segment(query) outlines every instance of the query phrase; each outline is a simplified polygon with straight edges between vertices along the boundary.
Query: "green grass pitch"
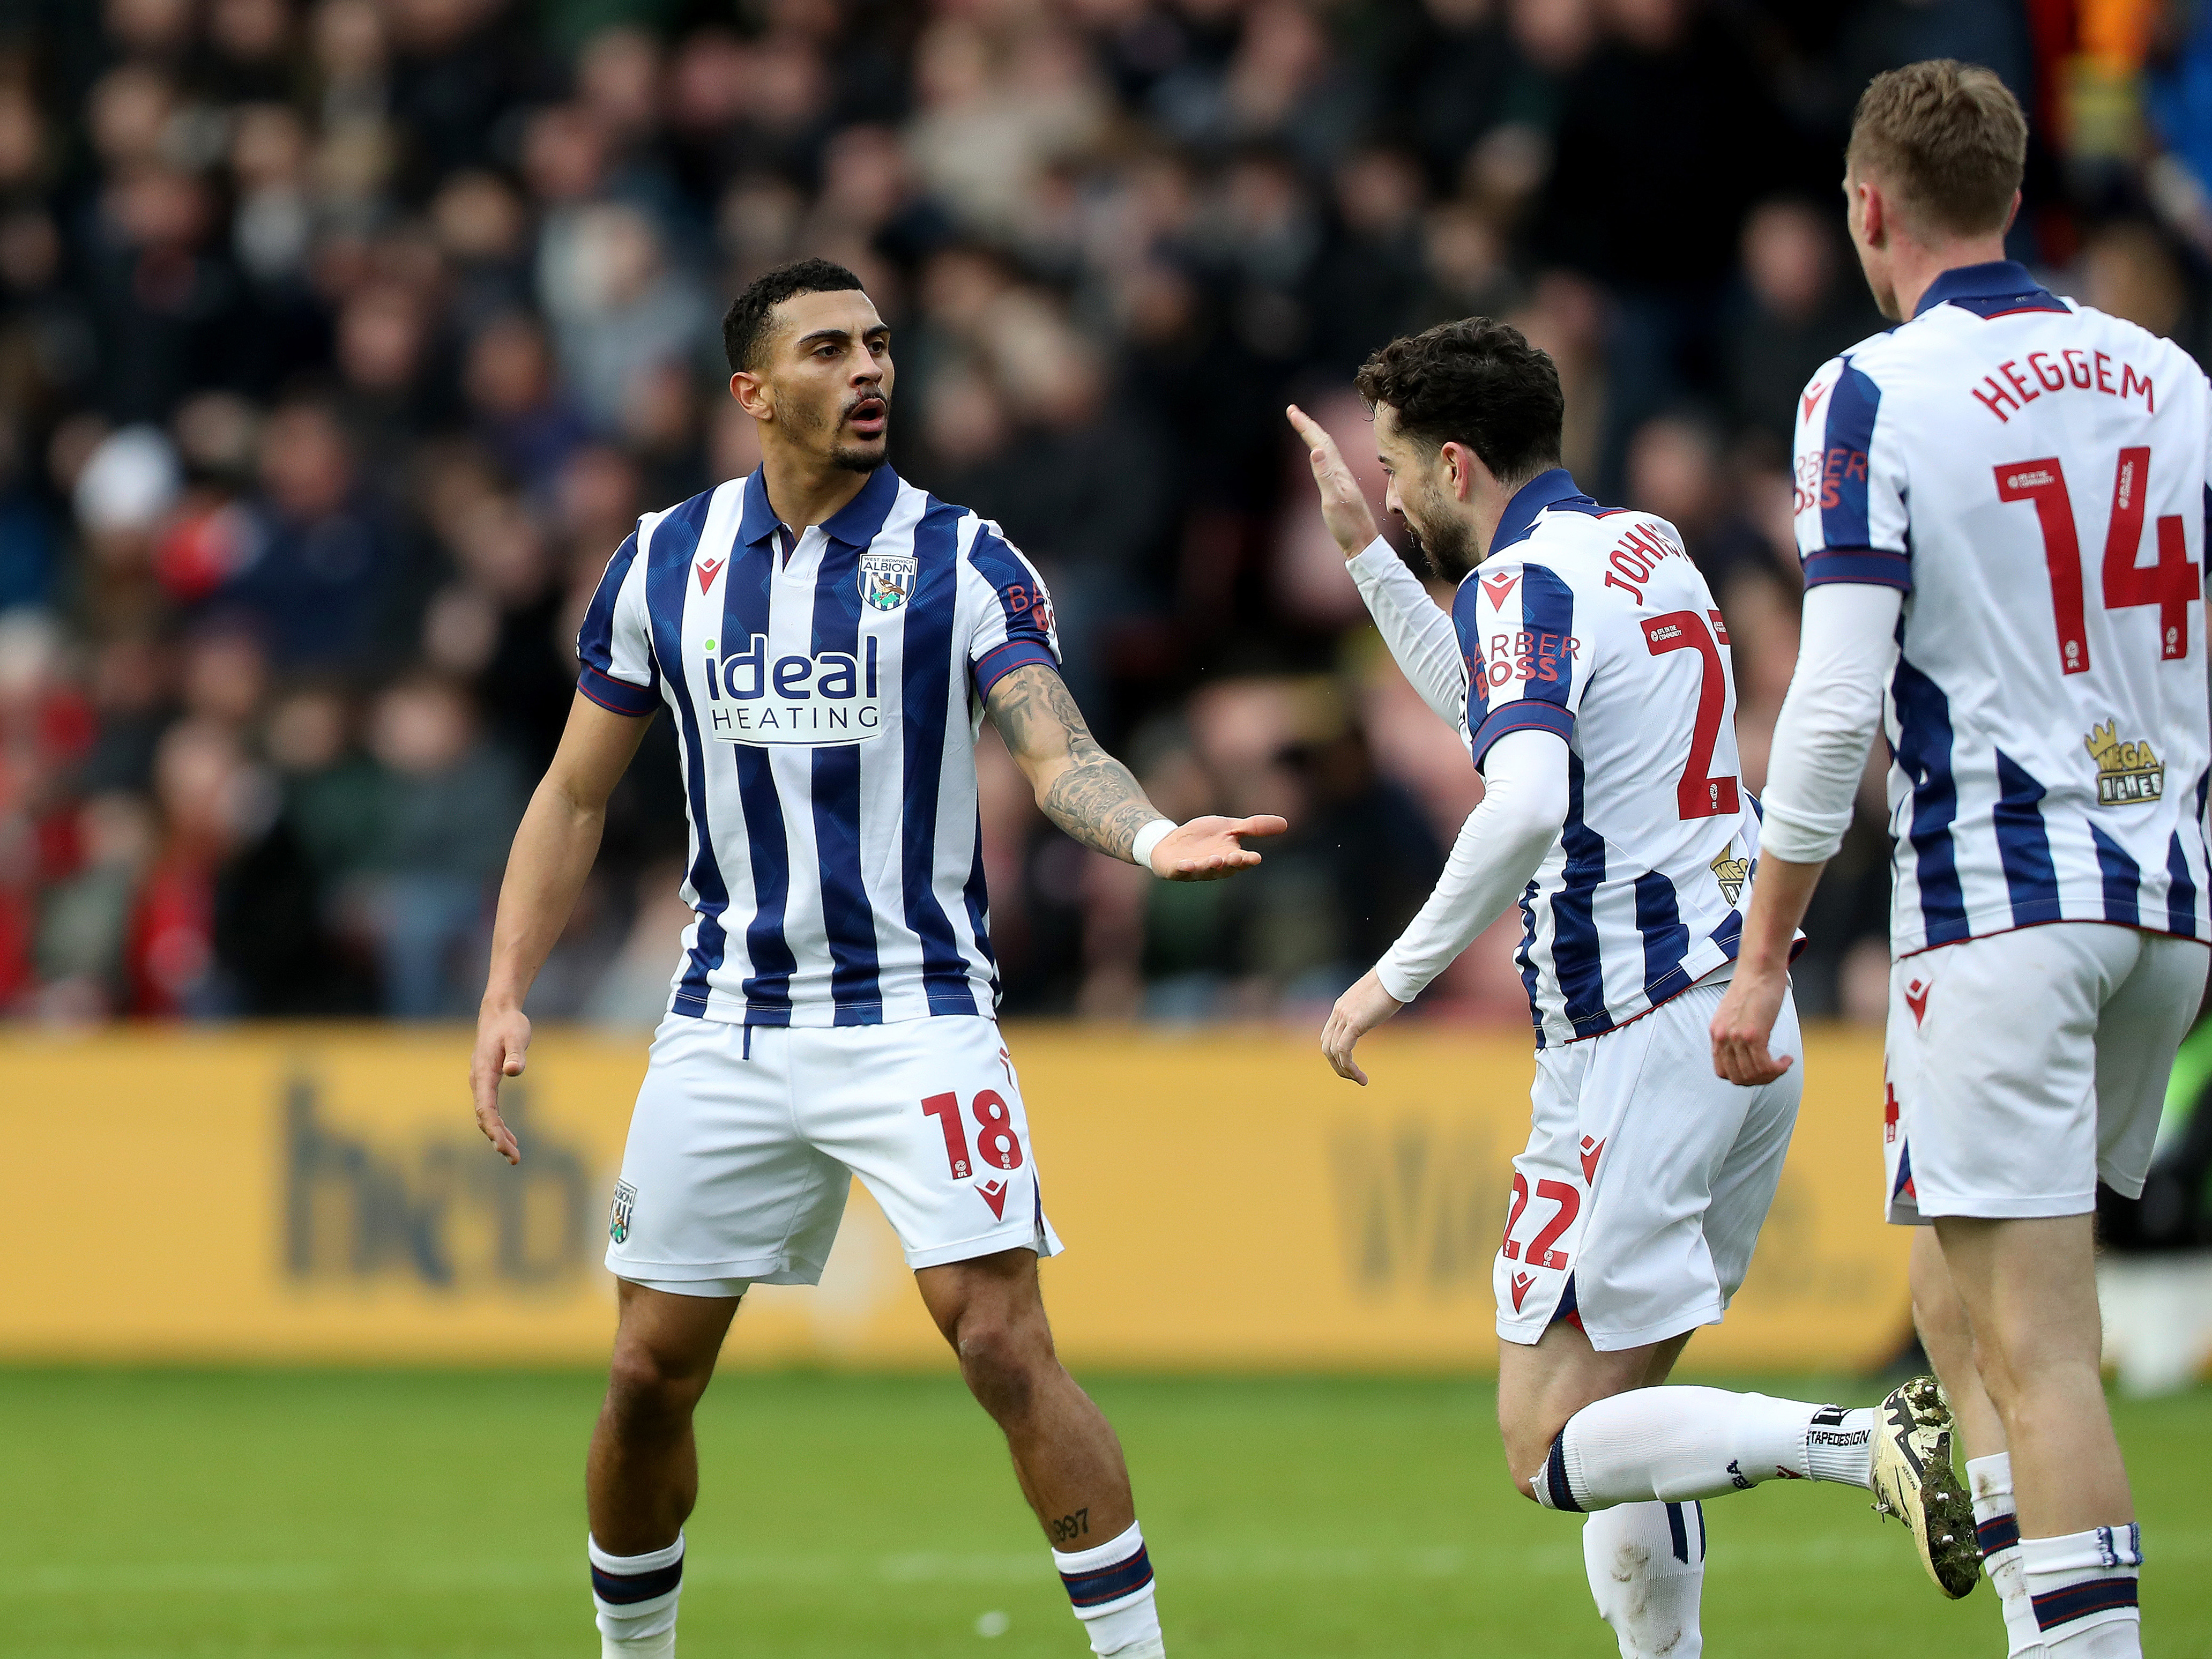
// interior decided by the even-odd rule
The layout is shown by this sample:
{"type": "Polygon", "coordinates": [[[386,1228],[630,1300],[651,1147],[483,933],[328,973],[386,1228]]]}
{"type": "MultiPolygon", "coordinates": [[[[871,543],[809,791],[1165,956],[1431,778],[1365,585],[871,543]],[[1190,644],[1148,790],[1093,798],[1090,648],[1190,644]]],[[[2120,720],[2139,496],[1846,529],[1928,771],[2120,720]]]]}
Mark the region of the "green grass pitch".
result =
{"type": "MultiPolygon", "coordinates": [[[[600,1382],[587,1374],[0,1370],[0,1653],[30,1659],[283,1656],[289,1659],[538,1659],[597,1654],[583,1574],[580,1462],[600,1382]]],[[[1489,1389],[1474,1381],[1164,1379],[1093,1378],[1130,1451],[1170,1639],[1177,1659],[1283,1659],[1283,1656],[1588,1656],[1614,1652],[1584,1588],[1577,1522],[1514,1498],[1500,1474],[1489,1389]]],[[[681,1648],[687,1659],[775,1656],[781,1659],[1080,1659],[1086,1650],[1018,1498],[994,1431],[952,1379],[727,1376],[702,1410],[704,1497],[692,1524],[681,1648]]],[[[1947,1605],[1918,1571],[1900,1528],[1879,1525],[1853,1492],[1774,1484],[1708,1505],[1707,1651],[1717,1656],[1956,1659],[2003,1652],[1990,1592],[1947,1605]]],[[[2146,1650],[2152,1659],[2212,1659],[2212,1390],[2118,1407],[2146,1528],[2146,1650]]],[[[1814,1398],[1870,1399],[1869,1385],[1765,1378],[1753,1386],[1814,1398]]]]}

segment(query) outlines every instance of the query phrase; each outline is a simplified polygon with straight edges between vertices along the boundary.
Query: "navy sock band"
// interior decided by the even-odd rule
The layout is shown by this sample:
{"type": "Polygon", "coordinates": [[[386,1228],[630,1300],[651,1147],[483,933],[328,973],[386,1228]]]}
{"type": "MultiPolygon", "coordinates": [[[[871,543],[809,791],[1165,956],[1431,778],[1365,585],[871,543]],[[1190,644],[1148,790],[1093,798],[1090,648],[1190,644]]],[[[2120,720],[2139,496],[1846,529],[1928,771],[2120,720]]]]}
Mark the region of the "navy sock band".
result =
{"type": "Polygon", "coordinates": [[[1121,1562],[1091,1571],[1060,1574],[1073,1606],[1079,1610],[1099,1607],[1121,1599],[1138,1591],[1152,1582],[1154,1577],[1146,1548],[1140,1543],[1133,1554],[1121,1562]]]}
{"type": "Polygon", "coordinates": [[[1569,1483],[1564,1461],[1564,1432],[1553,1441],[1547,1463],[1544,1477],[1551,1506],[1556,1510],[1571,1512],[1583,1512],[1583,1506],[1575,1501],[1569,1483]]]}
{"type": "Polygon", "coordinates": [[[2098,1613],[2139,1607],[2137,1578],[2133,1576],[2096,1580],[2032,1596],[2037,1624],[2045,1632],[2098,1613]]]}
{"type": "Polygon", "coordinates": [[[680,1586],[684,1566],[681,1558],[672,1565],[636,1574],[619,1574],[605,1571],[595,1565],[590,1569],[593,1593],[599,1600],[615,1607],[640,1602],[667,1594],[680,1586]]]}

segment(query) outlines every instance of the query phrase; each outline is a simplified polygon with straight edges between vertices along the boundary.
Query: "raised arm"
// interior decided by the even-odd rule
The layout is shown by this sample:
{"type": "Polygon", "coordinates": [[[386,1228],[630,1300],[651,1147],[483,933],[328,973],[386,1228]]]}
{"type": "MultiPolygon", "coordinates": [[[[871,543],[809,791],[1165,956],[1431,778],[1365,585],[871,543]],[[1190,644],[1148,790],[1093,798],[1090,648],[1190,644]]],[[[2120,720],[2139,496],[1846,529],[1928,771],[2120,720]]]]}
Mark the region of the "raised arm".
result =
{"type": "Polygon", "coordinates": [[[1218,879],[1261,862],[1261,855],[1243,847],[1241,838],[1274,836],[1288,828],[1284,818],[1268,814],[1244,818],[1204,816],[1176,827],[1152,805],[1132,773],[1097,744],[1058,672],[1040,663],[1028,663],[1000,678],[988,694],[987,710],[1033,788],[1039,806],[1053,823],[1080,843],[1123,861],[1143,864],[1162,878],[1180,880],[1218,879]]]}
{"type": "Polygon", "coordinates": [[[1347,559],[1347,569],[1395,659],[1415,690],[1438,716],[1457,728],[1464,719],[1468,693],[1466,665],[1451,619],[1378,532],[1369,505],[1331,435],[1294,404],[1285,411],[1297,434],[1307,443],[1327,526],[1347,559]]]}
{"type": "Polygon", "coordinates": [[[574,700],[557,752],[531,800],[511,848],[498,902],[490,963],[470,1073],[477,1122],[494,1147],[513,1164],[520,1162],[520,1146],[498,1111],[498,1091],[502,1078],[521,1075],[531,1029],[522,1002],[568,921],[592,866],[602,837],[608,799],[640,744],[651,717],[617,714],[580,693],[574,700]]]}

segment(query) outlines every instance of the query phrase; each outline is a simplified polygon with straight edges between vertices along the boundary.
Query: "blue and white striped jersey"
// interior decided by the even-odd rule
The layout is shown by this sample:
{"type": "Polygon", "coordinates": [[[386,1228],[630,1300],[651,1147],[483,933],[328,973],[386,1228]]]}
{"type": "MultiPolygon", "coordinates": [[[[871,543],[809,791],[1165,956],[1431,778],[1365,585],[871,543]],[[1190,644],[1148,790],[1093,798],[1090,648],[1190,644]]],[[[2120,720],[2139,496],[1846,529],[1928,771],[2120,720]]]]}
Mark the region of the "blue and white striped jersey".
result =
{"type": "Polygon", "coordinates": [[[2191,357],[2136,325],[2049,295],[2018,264],[2002,262],[1946,271],[1926,292],[1912,319],[1826,364],[1803,392],[1796,440],[1796,524],[1808,581],[1884,584],[1905,592],[1897,663],[1885,696],[1895,871],[1892,941],[1898,954],[2043,922],[2094,920],[2212,939],[2203,818],[2212,757],[2202,600],[2212,392],[2191,357]]]}
{"type": "Polygon", "coordinates": [[[667,703],[681,744],[691,842],[684,896],[697,913],[672,983],[673,1012],[763,1025],[830,1026],[994,1012],[999,982],[989,939],[973,746],[990,687],[1018,665],[1059,662],[1051,601],[1036,572],[989,523],[905,483],[884,466],[840,512],[794,539],[770,507],[763,474],[728,482],[666,512],[647,514],[612,558],[580,632],[580,691],[612,711],[638,716],[667,703]]]}
{"type": "Polygon", "coordinates": [[[1649,514],[1601,509],[1559,468],[1526,484],[1508,504],[1486,560],[1459,586],[1452,611],[1469,683],[1465,723],[1476,765],[1506,732],[1530,728],[1557,732],[1569,745],[1569,811],[1559,836],[1522,897],[1525,935],[1518,957],[1540,1045],[1597,1036],[1644,1012],[1735,957],[1759,831],[1755,805],[1740,785],[1728,632],[1706,585],[1671,526],[1649,514]]]}

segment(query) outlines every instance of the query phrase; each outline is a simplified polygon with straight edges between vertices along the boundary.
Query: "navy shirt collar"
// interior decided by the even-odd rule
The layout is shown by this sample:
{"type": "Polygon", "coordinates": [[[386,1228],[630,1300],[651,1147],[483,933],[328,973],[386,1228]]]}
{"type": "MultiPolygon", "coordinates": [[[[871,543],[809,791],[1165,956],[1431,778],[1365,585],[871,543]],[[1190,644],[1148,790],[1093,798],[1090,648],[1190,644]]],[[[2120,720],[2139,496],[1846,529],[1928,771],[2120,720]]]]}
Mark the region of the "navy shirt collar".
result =
{"type": "Polygon", "coordinates": [[[2044,292],[2040,286],[2021,263],[2008,259],[1952,268],[1937,275],[1920,297],[1913,314],[1916,318],[1935,307],[1960,298],[2016,299],[2026,301],[2044,292]]]}
{"type": "MultiPolygon", "coordinates": [[[[854,497],[822,524],[826,536],[851,546],[866,549],[880,530],[897,495],[900,481],[892,468],[886,465],[876,468],[854,497]]],[[[745,483],[738,541],[751,546],[769,538],[779,527],[779,520],[767,496],[764,467],[753,472],[745,483]]]]}
{"type": "Polygon", "coordinates": [[[1567,501],[1595,507],[1595,500],[1582,492],[1565,467],[1554,467],[1541,473],[1519,489],[1510,501],[1499,521],[1486,556],[1493,556],[1508,547],[1527,538],[1532,532],[1539,514],[1549,508],[1567,501]]]}

